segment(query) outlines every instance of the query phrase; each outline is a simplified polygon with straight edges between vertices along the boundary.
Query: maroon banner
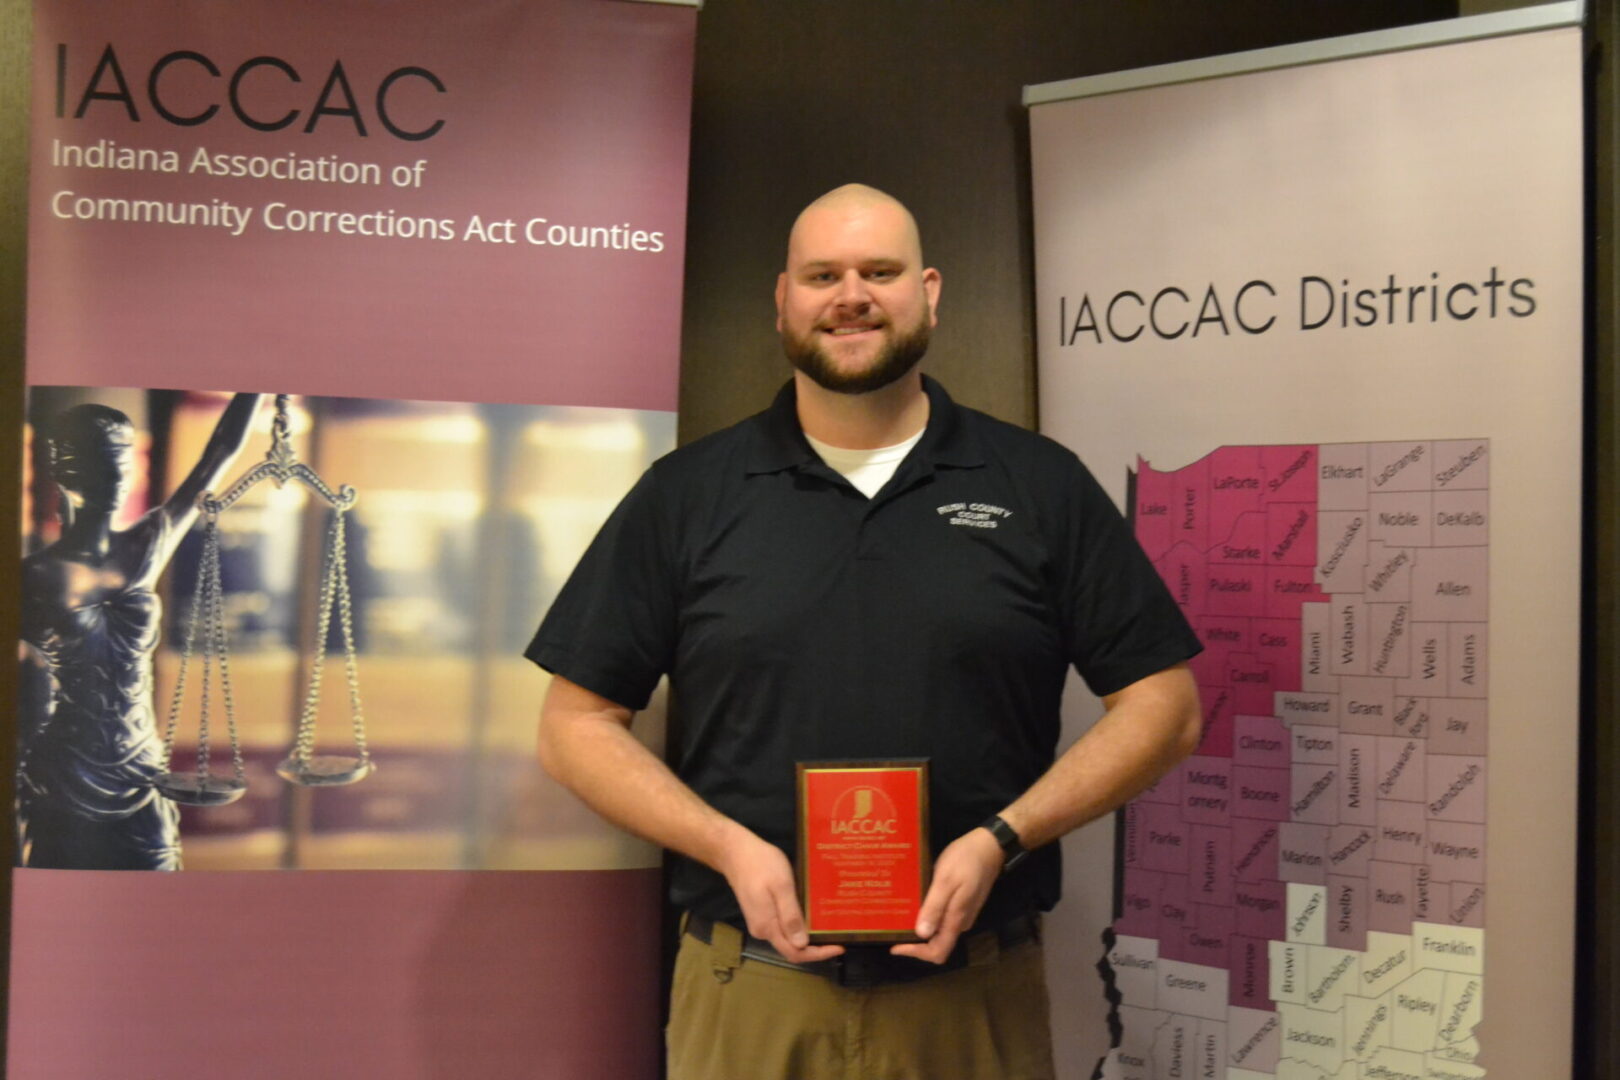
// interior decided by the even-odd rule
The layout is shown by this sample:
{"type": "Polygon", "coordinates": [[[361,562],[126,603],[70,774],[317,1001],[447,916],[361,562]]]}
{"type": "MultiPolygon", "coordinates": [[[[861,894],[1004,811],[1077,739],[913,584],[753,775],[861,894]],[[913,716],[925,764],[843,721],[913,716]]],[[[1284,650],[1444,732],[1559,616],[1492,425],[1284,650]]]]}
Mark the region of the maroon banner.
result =
{"type": "MultiPolygon", "coordinates": [[[[28,333],[17,803],[8,1077],[180,1076],[200,1068],[235,1077],[654,1077],[659,1073],[657,851],[604,825],[534,764],[534,717],[547,681],[519,652],[594,531],[648,462],[674,445],[694,8],[617,0],[266,0],[110,5],[84,0],[36,0],[31,119],[28,333]]],[[[649,744],[662,739],[661,703],[636,723],[649,744]]]]}

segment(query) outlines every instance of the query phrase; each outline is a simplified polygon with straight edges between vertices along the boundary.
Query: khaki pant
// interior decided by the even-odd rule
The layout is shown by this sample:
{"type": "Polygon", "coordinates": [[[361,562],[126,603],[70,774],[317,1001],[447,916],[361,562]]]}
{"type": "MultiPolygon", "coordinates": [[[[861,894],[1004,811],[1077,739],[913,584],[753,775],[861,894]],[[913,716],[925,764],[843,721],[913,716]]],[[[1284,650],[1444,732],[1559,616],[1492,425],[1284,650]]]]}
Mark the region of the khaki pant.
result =
{"type": "Polygon", "coordinates": [[[740,957],[740,933],[729,925],[715,924],[712,945],[683,934],[676,964],[667,1037],[669,1080],[1052,1080],[1054,1072],[1041,945],[1033,940],[1002,951],[992,934],[975,937],[967,967],[912,981],[862,989],[845,988],[824,977],[740,957]]]}

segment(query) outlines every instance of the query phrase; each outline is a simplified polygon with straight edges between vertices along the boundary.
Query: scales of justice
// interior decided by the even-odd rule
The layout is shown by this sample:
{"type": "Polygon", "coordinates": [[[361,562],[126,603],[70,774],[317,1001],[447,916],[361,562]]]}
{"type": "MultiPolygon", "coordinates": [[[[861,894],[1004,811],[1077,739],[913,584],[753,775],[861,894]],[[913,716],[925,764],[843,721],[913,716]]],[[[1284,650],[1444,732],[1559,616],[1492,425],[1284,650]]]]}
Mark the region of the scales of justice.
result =
{"type": "Polygon", "coordinates": [[[204,518],[203,548],[192,605],[185,626],[181,657],[163,739],[162,772],[155,780],[156,791],[173,802],[194,806],[221,806],[241,798],[247,787],[229,671],[229,650],[220,567],[219,517],[253,488],[267,480],[282,488],[290,481],[300,482],[331,509],[318,596],[315,641],[294,747],[275,771],[288,782],[307,787],[347,785],[365,778],[376,768],[368,750],[360,694],[347,561],[345,521],[358,496],[349,484],[334,491],[308,466],[298,461],[292,448],[288,395],[276,395],[271,447],[265,459],[247,471],[220,494],[202,493],[198,504],[204,518]],[[335,608],[341,633],[355,754],[315,754],[316,726],[329,633],[335,608]],[[172,755],[193,651],[200,648],[202,666],[196,761],[192,772],[173,772],[172,755]],[[212,768],[209,728],[217,674],[218,698],[225,716],[232,762],[230,776],[216,774],[212,768]]]}

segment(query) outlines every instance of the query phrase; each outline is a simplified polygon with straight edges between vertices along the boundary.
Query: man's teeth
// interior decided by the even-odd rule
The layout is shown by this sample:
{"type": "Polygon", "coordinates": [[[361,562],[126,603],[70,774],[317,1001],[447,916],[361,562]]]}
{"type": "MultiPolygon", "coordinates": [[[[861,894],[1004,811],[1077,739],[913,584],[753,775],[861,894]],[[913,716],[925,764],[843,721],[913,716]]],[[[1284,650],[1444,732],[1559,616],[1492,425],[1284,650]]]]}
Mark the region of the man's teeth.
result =
{"type": "Polygon", "coordinates": [[[866,327],[845,327],[841,328],[834,328],[831,332],[835,335],[845,335],[863,332],[869,328],[866,327]]]}

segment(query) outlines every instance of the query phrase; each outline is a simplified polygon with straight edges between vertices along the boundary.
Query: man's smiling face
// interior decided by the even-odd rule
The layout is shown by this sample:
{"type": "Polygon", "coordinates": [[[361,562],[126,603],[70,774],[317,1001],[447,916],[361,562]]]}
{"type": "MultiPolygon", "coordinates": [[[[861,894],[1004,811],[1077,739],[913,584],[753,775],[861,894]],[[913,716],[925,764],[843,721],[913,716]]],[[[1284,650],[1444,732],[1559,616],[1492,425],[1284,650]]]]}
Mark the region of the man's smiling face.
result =
{"type": "Polygon", "coordinates": [[[937,271],[924,268],[914,222],[904,207],[879,193],[842,188],[812,205],[799,217],[790,236],[787,267],[776,288],[777,324],[787,356],[794,366],[822,387],[841,393],[861,394],[886,386],[908,373],[926,352],[941,282],[937,271]]]}

